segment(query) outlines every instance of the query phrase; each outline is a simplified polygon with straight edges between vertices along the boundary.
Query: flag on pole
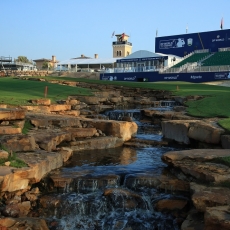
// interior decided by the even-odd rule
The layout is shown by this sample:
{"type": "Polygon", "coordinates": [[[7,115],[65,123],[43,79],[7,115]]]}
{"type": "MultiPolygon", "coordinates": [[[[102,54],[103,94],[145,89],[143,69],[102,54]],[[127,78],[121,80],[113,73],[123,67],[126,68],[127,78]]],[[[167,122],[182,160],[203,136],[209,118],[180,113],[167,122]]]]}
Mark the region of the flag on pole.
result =
{"type": "Polygon", "coordinates": [[[115,30],[112,34],[111,39],[115,34],[115,30]]]}
{"type": "Polygon", "coordinates": [[[223,29],[223,17],[221,20],[220,28],[223,29]]]}

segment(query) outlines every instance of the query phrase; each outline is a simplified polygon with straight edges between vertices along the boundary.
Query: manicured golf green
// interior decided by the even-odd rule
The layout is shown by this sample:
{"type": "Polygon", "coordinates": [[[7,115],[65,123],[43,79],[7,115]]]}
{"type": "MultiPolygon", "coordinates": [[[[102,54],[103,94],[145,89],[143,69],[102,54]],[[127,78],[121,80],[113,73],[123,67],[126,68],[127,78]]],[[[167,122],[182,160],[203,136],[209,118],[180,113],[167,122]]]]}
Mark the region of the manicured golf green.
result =
{"type": "Polygon", "coordinates": [[[58,100],[65,100],[68,96],[75,95],[92,95],[92,91],[88,89],[78,88],[80,87],[74,87],[62,85],[39,81],[24,80],[16,79],[9,77],[0,78],[0,104],[20,105],[24,105],[28,104],[28,100],[35,99],[45,98],[45,90],[47,86],[47,98],[51,99],[52,103],[58,100]]]}
{"type": "MultiPolygon", "coordinates": [[[[221,126],[230,131],[230,87],[217,86],[204,84],[180,82],[133,82],[116,82],[85,79],[61,77],[45,77],[46,80],[53,80],[55,79],[68,81],[85,82],[97,84],[108,84],[139,88],[144,88],[160,90],[171,91],[173,95],[186,96],[191,95],[204,96],[203,99],[193,101],[189,101],[185,104],[188,106],[187,113],[195,117],[204,117],[202,118],[216,117],[221,118],[219,122],[221,126]]],[[[44,98],[44,92],[46,85],[48,88],[47,98],[51,99],[54,103],[57,100],[64,100],[71,95],[92,95],[90,90],[77,87],[73,87],[56,84],[52,84],[47,82],[19,80],[21,79],[6,78],[0,78],[0,104],[9,104],[18,105],[27,104],[30,99],[44,98]]]]}

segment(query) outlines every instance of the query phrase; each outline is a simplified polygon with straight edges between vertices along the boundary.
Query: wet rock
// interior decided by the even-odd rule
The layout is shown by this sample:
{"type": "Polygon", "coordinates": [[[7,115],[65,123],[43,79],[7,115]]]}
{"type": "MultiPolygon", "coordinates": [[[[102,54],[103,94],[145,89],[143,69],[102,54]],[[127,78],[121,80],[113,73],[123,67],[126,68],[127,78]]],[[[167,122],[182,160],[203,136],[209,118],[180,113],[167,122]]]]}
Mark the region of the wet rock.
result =
{"type": "Polygon", "coordinates": [[[190,144],[190,141],[187,135],[189,130],[190,124],[198,121],[186,121],[174,120],[172,121],[162,121],[161,123],[162,127],[162,131],[164,138],[176,141],[177,142],[184,144],[190,144]]]}
{"type": "Polygon", "coordinates": [[[25,192],[24,194],[27,200],[32,201],[36,201],[37,200],[39,195],[40,195],[40,192],[38,187],[33,188],[31,191],[29,191],[25,192]]]}
{"type": "Polygon", "coordinates": [[[221,206],[217,207],[207,208],[204,216],[205,224],[205,230],[215,230],[213,229],[229,230],[230,228],[230,211],[229,206],[221,206]]]}
{"type": "Polygon", "coordinates": [[[108,197],[110,201],[110,202],[114,208],[119,208],[127,210],[132,210],[138,208],[144,208],[146,204],[140,195],[128,190],[119,188],[109,188],[111,189],[106,189],[104,192],[104,196],[108,197]]]}
{"type": "Polygon", "coordinates": [[[44,219],[34,218],[15,218],[17,219],[11,218],[1,218],[0,221],[0,226],[2,230],[27,230],[49,230],[45,220],[44,219]]]}
{"type": "Polygon", "coordinates": [[[181,226],[181,230],[202,230],[206,229],[204,227],[204,213],[200,212],[199,212],[196,210],[191,210],[189,213],[189,214],[186,219],[182,224],[181,226]]]}
{"type": "Polygon", "coordinates": [[[50,188],[59,192],[64,191],[72,192],[72,191],[84,193],[96,191],[99,189],[106,188],[104,187],[109,186],[114,187],[119,184],[120,177],[117,175],[98,176],[84,175],[81,173],[74,172],[67,175],[64,174],[59,172],[55,172],[51,174],[50,173],[49,177],[52,181],[52,184],[50,181],[50,188]]]}
{"type": "Polygon", "coordinates": [[[222,135],[221,138],[221,144],[224,149],[230,149],[230,135],[222,135]]]}
{"type": "Polygon", "coordinates": [[[157,176],[145,174],[131,174],[133,175],[128,175],[125,179],[125,186],[126,186],[131,189],[137,189],[142,187],[151,188],[155,188],[163,191],[166,193],[173,193],[171,194],[179,193],[188,194],[189,192],[189,183],[175,178],[172,178],[164,176],[157,176]]]}
{"type": "Polygon", "coordinates": [[[168,146],[168,142],[166,141],[149,140],[143,140],[136,138],[132,138],[132,139],[124,143],[124,146],[142,147],[153,146],[168,146]]]}
{"type": "Polygon", "coordinates": [[[71,145],[70,148],[75,151],[84,150],[101,149],[105,149],[114,148],[122,146],[124,142],[123,141],[122,139],[115,137],[107,137],[109,136],[104,137],[100,136],[101,137],[92,138],[79,141],[73,141],[69,144],[71,145]]]}
{"type": "Polygon", "coordinates": [[[193,183],[191,183],[191,189],[193,192],[192,199],[193,203],[197,210],[201,212],[205,212],[209,206],[210,207],[222,206],[230,204],[230,189],[221,187],[208,187],[200,185],[193,183]]]}
{"type": "Polygon", "coordinates": [[[187,207],[188,202],[187,200],[177,199],[162,199],[164,200],[159,200],[156,204],[156,209],[161,212],[167,212],[171,211],[180,210],[180,211],[184,209],[185,209],[186,205],[187,207]]]}

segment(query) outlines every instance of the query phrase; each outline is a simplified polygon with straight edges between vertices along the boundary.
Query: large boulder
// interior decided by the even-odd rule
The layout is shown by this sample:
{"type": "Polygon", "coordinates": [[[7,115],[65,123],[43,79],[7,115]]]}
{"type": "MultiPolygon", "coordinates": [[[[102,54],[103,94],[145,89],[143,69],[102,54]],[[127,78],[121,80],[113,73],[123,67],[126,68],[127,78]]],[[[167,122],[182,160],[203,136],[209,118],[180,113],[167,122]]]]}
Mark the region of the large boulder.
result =
{"type": "Polygon", "coordinates": [[[188,137],[198,141],[205,142],[205,143],[218,144],[220,143],[221,135],[225,132],[222,128],[218,127],[215,126],[205,122],[200,121],[195,123],[190,123],[190,125],[188,133],[188,137]]]}
{"type": "Polygon", "coordinates": [[[137,125],[135,122],[117,121],[109,120],[88,120],[84,122],[86,122],[92,126],[100,130],[108,136],[111,136],[120,138],[124,141],[126,141],[128,140],[137,133],[138,126],[137,125]]]}
{"type": "Polygon", "coordinates": [[[189,144],[191,143],[191,139],[201,142],[212,144],[220,144],[221,136],[222,135],[224,134],[224,130],[221,128],[216,126],[216,125],[198,120],[172,120],[168,121],[163,121],[161,122],[163,135],[166,139],[173,140],[177,142],[185,144],[189,144]]]}
{"type": "Polygon", "coordinates": [[[195,123],[197,121],[177,120],[173,120],[169,121],[162,121],[161,123],[162,127],[162,131],[164,138],[178,142],[184,144],[190,144],[190,141],[188,135],[189,128],[191,123],[195,123]]]}

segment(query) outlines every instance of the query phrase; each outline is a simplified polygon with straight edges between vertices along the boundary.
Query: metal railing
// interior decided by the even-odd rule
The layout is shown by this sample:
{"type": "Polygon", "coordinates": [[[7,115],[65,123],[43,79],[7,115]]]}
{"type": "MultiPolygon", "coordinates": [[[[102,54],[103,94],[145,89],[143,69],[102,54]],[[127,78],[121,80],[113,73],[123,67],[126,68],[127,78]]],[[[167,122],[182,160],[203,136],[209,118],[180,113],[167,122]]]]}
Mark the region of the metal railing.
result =
{"type": "Polygon", "coordinates": [[[124,44],[132,46],[132,43],[131,43],[127,41],[117,41],[112,43],[114,44],[112,45],[119,45],[124,44]]]}
{"type": "MultiPolygon", "coordinates": [[[[114,73],[118,73],[131,72],[145,72],[158,71],[161,69],[154,66],[141,66],[139,67],[126,67],[114,68],[113,71],[114,69],[114,73]]],[[[107,69],[105,71],[106,74],[108,70],[110,74],[111,72],[112,74],[112,69],[107,69]]]]}
{"type": "Polygon", "coordinates": [[[181,67],[177,68],[173,68],[167,69],[166,71],[160,72],[163,73],[178,73],[195,72],[217,72],[226,71],[230,71],[230,65],[216,66],[203,66],[195,65],[196,64],[186,67],[188,68],[184,68],[182,69],[181,67]]]}

